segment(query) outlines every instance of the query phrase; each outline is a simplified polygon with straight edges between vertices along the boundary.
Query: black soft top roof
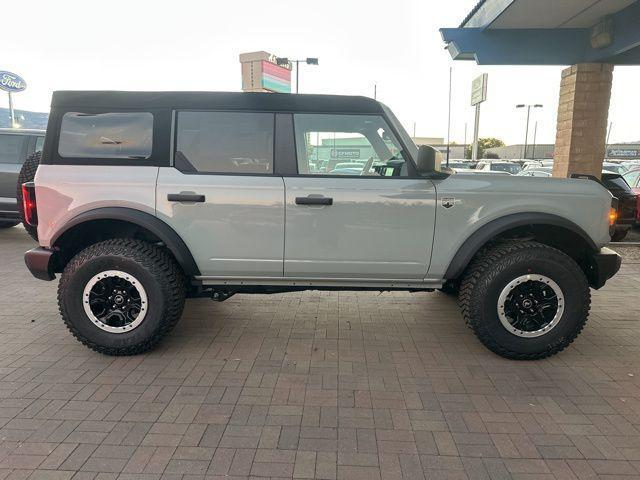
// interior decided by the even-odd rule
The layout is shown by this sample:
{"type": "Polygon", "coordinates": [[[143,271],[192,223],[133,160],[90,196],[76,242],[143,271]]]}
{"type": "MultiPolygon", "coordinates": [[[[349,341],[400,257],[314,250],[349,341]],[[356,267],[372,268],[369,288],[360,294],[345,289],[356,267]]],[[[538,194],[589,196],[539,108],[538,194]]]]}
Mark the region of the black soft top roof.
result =
{"type": "Polygon", "coordinates": [[[77,108],[174,108],[197,109],[263,110],[272,111],[293,111],[357,113],[371,114],[382,113],[382,106],[376,101],[367,97],[357,96],[321,95],[265,93],[201,92],[144,92],[122,91],[55,91],[52,98],[52,107],[77,108]]]}

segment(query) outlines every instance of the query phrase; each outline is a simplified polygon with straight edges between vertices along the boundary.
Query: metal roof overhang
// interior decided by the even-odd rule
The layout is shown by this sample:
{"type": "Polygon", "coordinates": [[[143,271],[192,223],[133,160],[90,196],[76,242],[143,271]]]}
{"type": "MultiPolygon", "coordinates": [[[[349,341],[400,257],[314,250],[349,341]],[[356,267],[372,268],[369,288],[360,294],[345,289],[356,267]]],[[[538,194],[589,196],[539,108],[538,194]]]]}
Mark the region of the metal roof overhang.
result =
{"type": "Polygon", "coordinates": [[[458,28],[442,28],[440,31],[453,60],[475,60],[478,64],[493,65],[568,65],[587,62],[598,62],[622,65],[640,65],[640,0],[482,0],[470,13],[458,28]],[[611,18],[613,27],[613,42],[604,48],[592,48],[590,40],[592,27],[605,17],[611,18]]]}

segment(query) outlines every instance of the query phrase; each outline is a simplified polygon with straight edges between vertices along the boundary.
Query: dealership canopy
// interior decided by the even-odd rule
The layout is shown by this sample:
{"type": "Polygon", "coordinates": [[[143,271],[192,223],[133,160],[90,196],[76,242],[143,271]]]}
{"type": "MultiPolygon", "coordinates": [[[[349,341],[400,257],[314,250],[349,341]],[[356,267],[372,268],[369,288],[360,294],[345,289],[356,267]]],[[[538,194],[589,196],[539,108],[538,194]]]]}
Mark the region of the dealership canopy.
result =
{"type": "Polygon", "coordinates": [[[440,31],[453,60],[475,60],[478,64],[495,65],[569,65],[581,63],[607,63],[621,65],[640,65],[640,0],[481,0],[471,11],[457,28],[442,28],[440,31]]]}

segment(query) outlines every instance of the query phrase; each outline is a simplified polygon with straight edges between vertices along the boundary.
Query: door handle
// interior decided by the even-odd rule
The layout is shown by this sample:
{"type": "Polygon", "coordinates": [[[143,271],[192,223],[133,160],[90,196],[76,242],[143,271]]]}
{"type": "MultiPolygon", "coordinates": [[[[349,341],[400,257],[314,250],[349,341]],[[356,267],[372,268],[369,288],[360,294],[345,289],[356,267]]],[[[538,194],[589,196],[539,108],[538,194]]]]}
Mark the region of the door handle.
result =
{"type": "Polygon", "coordinates": [[[181,193],[177,194],[175,193],[171,193],[167,195],[167,200],[171,202],[205,202],[205,195],[199,194],[193,194],[181,193]]]}
{"type": "Polygon", "coordinates": [[[333,198],[329,197],[319,196],[310,196],[304,197],[296,197],[294,202],[298,205],[333,205],[333,198]]]}

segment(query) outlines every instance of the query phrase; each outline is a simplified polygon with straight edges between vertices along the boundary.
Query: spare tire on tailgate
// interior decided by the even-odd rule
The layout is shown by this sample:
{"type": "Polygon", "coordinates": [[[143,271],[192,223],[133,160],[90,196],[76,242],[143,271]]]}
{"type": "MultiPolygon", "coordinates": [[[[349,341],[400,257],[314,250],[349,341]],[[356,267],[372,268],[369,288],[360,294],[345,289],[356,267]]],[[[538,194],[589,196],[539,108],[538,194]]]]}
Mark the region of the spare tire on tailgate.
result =
{"type": "Polygon", "coordinates": [[[27,158],[22,167],[18,177],[16,195],[20,219],[27,233],[36,241],[38,241],[37,228],[26,223],[25,219],[23,206],[22,185],[24,183],[33,181],[41,159],[41,153],[39,150],[27,158]]]}

